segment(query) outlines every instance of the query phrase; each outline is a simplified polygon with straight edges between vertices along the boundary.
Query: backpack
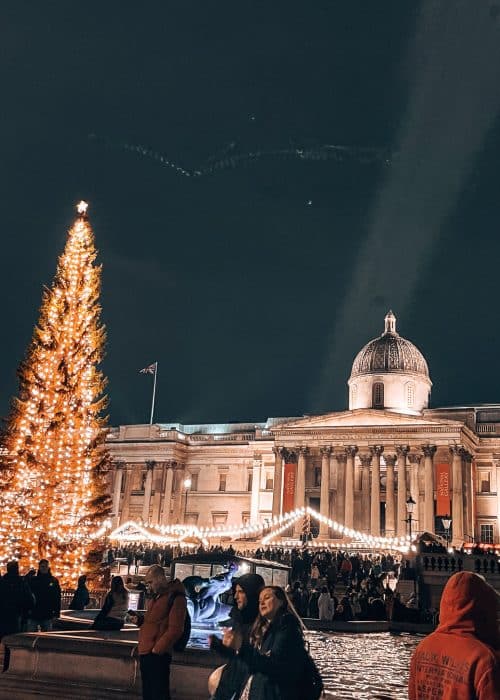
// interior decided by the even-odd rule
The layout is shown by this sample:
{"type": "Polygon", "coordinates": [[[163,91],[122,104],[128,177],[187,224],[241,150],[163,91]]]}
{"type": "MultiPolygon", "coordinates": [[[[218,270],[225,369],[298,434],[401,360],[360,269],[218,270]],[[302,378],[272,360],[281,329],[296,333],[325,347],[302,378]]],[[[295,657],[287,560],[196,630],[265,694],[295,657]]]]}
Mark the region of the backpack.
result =
{"type": "Polygon", "coordinates": [[[323,695],[324,687],[322,678],[314,660],[311,656],[308,649],[304,649],[304,657],[303,672],[300,683],[300,696],[301,700],[319,700],[323,695]]]}
{"type": "MultiPolygon", "coordinates": [[[[181,637],[177,640],[173,646],[174,651],[180,652],[184,651],[190,638],[191,632],[191,619],[187,607],[185,613],[184,628],[181,637]]],[[[169,600],[169,604],[168,613],[169,613],[176,597],[181,596],[185,598],[184,592],[177,591],[172,594],[169,600]]]]}

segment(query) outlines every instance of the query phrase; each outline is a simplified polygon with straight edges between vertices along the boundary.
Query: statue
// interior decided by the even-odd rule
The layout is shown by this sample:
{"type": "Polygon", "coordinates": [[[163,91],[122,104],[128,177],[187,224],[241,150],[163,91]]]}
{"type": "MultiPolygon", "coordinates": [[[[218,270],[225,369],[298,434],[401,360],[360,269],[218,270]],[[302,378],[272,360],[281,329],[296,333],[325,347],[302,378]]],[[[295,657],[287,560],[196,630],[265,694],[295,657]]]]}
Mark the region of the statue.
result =
{"type": "Polygon", "coordinates": [[[237,563],[231,563],[227,571],[210,578],[204,578],[197,576],[189,576],[183,580],[183,584],[187,592],[187,607],[193,624],[198,624],[200,623],[214,625],[223,620],[228,619],[231,606],[223,603],[219,600],[219,595],[231,588],[233,576],[236,574],[238,567],[237,563]]]}

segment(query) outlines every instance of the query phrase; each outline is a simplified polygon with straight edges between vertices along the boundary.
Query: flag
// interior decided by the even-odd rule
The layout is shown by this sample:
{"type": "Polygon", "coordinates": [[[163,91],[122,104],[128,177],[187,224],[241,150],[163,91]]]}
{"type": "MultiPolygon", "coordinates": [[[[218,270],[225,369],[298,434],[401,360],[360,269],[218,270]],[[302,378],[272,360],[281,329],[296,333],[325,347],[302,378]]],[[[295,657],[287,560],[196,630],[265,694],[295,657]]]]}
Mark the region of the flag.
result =
{"type": "Polygon", "coordinates": [[[157,362],[156,362],[138,371],[141,373],[148,374],[155,374],[157,369],[157,362]]]}

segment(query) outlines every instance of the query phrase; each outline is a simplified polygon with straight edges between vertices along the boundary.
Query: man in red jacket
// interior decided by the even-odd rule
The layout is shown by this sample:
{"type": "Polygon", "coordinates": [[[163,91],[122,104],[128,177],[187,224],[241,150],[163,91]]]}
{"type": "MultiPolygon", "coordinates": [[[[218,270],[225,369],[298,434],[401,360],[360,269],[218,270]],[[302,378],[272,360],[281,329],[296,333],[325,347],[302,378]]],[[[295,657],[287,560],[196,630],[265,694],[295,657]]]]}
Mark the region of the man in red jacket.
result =
{"type": "Polygon", "coordinates": [[[482,577],[470,572],[459,572],[450,577],[443,591],[440,606],[440,621],[437,629],[419,644],[414,653],[410,665],[409,700],[428,700],[435,698],[442,700],[492,700],[500,697],[500,641],[497,617],[499,596],[496,592],[482,577]]]}
{"type": "Polygon", "coordinates": [[[170,666],[174,644],[180,639],[183,633],[186,613],[186,600],[184,587],[178,579],[168,583],[162,566],[154,565],[149,568],[145,577],[145,582],[153,595],[148,602],[146,612],[144,616],[138,614],[130,615],[131,621],[140,626],[138,644],[138,649],[142,682],[143,700],[170,700],[170,666]]]}

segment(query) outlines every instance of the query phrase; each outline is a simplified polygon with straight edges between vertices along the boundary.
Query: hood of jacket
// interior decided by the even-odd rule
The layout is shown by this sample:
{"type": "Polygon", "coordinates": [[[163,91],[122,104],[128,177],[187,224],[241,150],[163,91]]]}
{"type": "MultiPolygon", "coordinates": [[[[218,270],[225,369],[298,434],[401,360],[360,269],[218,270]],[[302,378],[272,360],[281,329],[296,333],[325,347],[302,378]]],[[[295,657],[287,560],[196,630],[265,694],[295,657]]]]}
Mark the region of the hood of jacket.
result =
{"type": "Polygon", "coordinates": [[[495,590],[479,575],[469,572],[459,572],[450,577],[443,591],[440,606],[440,621],[436,632],[459,634],[469,633],[494,649],[500,649],[500,639],[497,620],[499,601],[499,597],[495,590]]]}

